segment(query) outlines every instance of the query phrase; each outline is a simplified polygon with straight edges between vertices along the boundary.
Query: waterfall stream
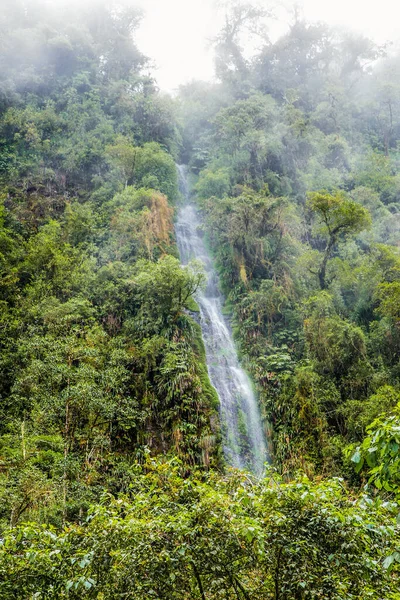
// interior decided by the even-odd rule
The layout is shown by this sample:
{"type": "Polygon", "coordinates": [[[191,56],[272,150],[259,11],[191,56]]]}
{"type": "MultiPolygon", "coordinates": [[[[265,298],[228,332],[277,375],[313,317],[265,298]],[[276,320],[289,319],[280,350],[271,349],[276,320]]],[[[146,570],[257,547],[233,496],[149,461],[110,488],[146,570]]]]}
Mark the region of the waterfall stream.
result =
{"type": "Polygon", "coordinates": [[[228,464],[235,467],[249,470],[258,475],[262,474],[267,457],[265,439],[258,404],[248,377],[240,365],[230,329],[223,315],[223,297],[219,289],[219,280],[201,234],[201,221],[196,207],[190,203],[186,166],[179,166],[180,184],[185,201],[179,212],[175,227],[177,242],[182,263],[187,264],[195,258],[203,263],[207,281],[205,289],[197,294],[196,299],[200,309],[200,323],[206,351],[207,363],[210,379],[219,396],[220,404],[220,414],[224,444],[224,455],[228,464]]]}

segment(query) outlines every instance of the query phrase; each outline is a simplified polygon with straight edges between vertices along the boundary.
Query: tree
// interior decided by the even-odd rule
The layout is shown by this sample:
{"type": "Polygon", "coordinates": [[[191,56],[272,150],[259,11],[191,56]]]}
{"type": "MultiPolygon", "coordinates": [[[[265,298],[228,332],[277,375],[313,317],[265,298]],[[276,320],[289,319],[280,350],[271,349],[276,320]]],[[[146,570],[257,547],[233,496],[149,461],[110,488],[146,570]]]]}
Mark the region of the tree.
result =
{"type": "Polygon", "coordinates": [[[400,328],[400,281],[392,281],[394,282],[383,283],[379,285],[376,291],[375,298],[379,301],[379,305],[376,310],[378,314],[391,320],[395,328],[400,328]]]}
{"type": "Polygon", "coordinates": [[[325,249],[323,251],[323,258],[317,272],[321,290],[327,289],[326,273],[328,261],[332,256],[337,246],[338,242],[344,240],[350,236],[360,232],[370,226],[371,220],[369,213],[366,209],[355,202],[347,198],[344,193],[339,191],[334,194],[330,194],[324,191],[310,193],[308,197],[307,206],[316,216],[317,224],[316,234],[326,241],[325,249]]]}
{"type": "Polygon", "coordinates": [[[318,361],[318,367],[321,372],[334,374],[337,378],[342,378],[349,370],[353,366],[366,355],[365,335],[361,328],[337,315],[332,302],[333,298],[326,292],[322,291],[317,295],[309,298],[306,304],[306,317],[304,321],[304,333],[310,356],[318,361]]]}
{"type": "Polygon", "coordinates": [[[200,199],[208,199],[212,197],[222,198],[226,195],[230,187],[229,174],[228,170],[221,169],[214,171],[205,169],[201,173],[195,188],[197,195],[200,199]]]}
{"type": "Polygon", "coordinates": [[[147,143],[141,148],[137,149],[133,172],[133,179],[135,184],[139,187],[153,188],[160,191],[167,196],[170,202],[176,201],[178,196],[178,179],[176,166],[172,157],[156,142],[147,143]]]}
{"type": "Polygon", "coordinates": [[[115,141],[113,145],[107,147],[107,151],[112,161],[115,162],[122,172],[124,177],[125,187],[132,184],[135,166],[135,161],[138,150],[130,141],[122,136],[119,136],[115,141]]]}
{"type": "Polygon", "coordinates": [[[139,261],[136,266],[137,275],[132,282],[133,295],[138,307],[138,314],[137,318],[144,330],[173,330],[178,318],[190,299],[201,287],[205,281],[205,277],[201,267],[195,263],[183,268],[177,259],[171,256],[165,256],[155,264],[149,261],[139,261]]]}
{"type": "Polygon", "coordinates": [[[241,45],[241,36],[244,30],[250,31],[253,36],[256,35],[266,40],[265,25],[262,21],[265,17],[270,16],[270,12],[249,2],[240,0],[236,0],[229,4],[225,16],[225,23],[220,34],[215,38],[216,72],[217,76],[223,81],[232,84],[242,83],[247,73],[248,66],[246,60],[243,55],[241,45]]]}

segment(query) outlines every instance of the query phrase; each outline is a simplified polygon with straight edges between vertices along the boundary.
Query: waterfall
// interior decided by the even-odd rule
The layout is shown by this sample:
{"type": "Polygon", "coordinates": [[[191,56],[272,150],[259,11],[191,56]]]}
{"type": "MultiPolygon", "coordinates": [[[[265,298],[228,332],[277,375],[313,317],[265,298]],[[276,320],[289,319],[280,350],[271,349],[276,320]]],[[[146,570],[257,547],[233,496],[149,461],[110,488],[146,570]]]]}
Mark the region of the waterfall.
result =
{"type": "Polygon", "coordinates": [[[217,392],[220,402],[220,413],[225,457],[228,464],[235,467],[249,470],[258,475],[262,475],[267,456],[266,444],[257,401],[249,378],[240,365],[230,328],[223,315],[223,297],[219,289],[219,281],[210,256],[207,250],[201,234],[201,222],[198,211],[194,205],[190,203],[186,166],[179,166],[180,185],[185,201],[179,211],[175,229],[178,246],[182,263],[187,264],[193,259],[200,260],[203,264],[207,281],[205,289],[197,294],[196,299],[200,309],[200,323],[206,352],[207,364],[210,380],[217,392]]]}

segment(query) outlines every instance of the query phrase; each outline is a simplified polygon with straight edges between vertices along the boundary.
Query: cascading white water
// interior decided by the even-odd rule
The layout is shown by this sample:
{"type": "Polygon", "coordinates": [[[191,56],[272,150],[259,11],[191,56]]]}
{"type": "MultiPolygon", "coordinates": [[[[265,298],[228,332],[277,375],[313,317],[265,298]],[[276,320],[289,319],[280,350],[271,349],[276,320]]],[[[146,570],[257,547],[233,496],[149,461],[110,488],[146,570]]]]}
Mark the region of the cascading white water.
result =
{"type": "Polygon", "coordinates": [[[193,259],[198,259],[203,263],[207,279],[206,289],[199,293],[196,299],[200,308],[200,323],[206,351],[207,363],[210,379],[218,394],[220,401],[220,410],[225,458],[231,466],[247,469],[258,475],[263,473],[267,455],[264,433],[257,401],[253,392],[250,380],[240,365],[230,329],[223,316],[223,298],[219,288],[218,277],[204,243],[200,228],[201,224],[197,208],[190,203],[186,167],[179,166],[180,183],[185,202],[179,212],[175,227],[177,242],[182,263],[186,264],[193,259]]]}

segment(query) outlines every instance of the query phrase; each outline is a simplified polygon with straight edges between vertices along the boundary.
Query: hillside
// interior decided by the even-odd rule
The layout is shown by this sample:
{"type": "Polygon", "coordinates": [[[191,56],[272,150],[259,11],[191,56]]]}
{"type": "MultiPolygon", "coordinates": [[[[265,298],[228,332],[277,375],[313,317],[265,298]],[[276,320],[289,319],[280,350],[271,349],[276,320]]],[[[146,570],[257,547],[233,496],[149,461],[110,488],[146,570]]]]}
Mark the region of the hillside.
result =
{"type": "Polygon", "coordinates": [[[0,23],[0,599],[35,599],[295,600],[399,600],[400,398],[400,57],[393,48],[380,47],[362,36],[302,20],[297,13],[287,33],[272,43],[267,36],[265,11],[245,3],[234,3],[214,44],[217,81],[184,84],[175,98],[159,91],[149,62],[135,42],[142,13],[126,2],[59,3],[42,0],[4,1],[0,23]],[[246,30],[260,37],[256,52],[250,59],[243,48],[246,30]],[[187,227],[193,244],[185,257],[179,227],[187,227]],[[210,330],[218,317],[219,346],[213,347],[210,330]],[[214,309],[205,317],[205,306],[212,297],[214,309]],[[258,405],[246,412],[245,401],[258,405]],[[237,408],[225,411],[228,400],[237,408]]]}

